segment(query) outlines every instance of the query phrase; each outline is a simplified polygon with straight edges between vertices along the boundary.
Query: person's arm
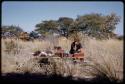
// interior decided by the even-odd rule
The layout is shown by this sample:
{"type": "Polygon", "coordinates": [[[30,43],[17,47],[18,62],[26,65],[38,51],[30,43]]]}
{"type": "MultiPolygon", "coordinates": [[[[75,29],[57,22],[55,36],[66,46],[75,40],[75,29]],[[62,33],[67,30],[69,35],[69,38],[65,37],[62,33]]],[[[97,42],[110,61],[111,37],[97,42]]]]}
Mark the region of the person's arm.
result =
{"type": "Polygon", "coordinates": [[[80,48],[78,51],[80,52],[73,54],[75,55],[84,56],[84,52],[83,48],[80,48]]]}
{"type": "Polygon", "coordinates": [[[82,47],[80,50],[80,53],[84,53],[84,51],[82,47]]]}

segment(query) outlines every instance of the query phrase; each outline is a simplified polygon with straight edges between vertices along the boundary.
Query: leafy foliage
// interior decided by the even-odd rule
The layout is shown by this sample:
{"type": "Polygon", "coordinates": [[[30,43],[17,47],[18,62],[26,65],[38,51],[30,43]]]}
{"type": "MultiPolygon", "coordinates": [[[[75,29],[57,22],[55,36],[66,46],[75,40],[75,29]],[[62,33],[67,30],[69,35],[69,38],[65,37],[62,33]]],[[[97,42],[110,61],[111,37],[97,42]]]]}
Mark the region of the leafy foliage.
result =
{"type": "Polygon", "coordinates": [[[120,22],[120,17],[115,14],[116,13],[112,13],[109,15],[104,15],[96,13],[91,13],[93,14],[88,14],[80,16],[78,16],[74,21],[72,18],[66,17],[61,17],[56,21],[51,20],[49,21],[43,21],[43,22],[36,25],[36,31],[38,31],[40,33],[45,34],[45,33],[49,34],[50,32],[53,33],[55,32],[53,31],[57,31],[61,33],[59,34],[62,35],[66,37],[71,36],[69,35],[75,34],[79,32],[82,32],[83,34],[87,34],[88,36],[93,37],[100,39],[105,39],[112,38],[116,37],[116,33],[115,35],[114,30],[116,29],[116,25],[120,22]]]}
{"type": "Polygon", "coordinates": [[[116,26],[120,20],[120,18],[113,13],[111,15],[103,16],[100,14],[89,14],[82,16],[78,16],[76,20],[77,21],[77,25],[76,26],[78,27],[75,27],[82,30],[82,31],[90,36],[95,37],[100,39],[103,38],[111,38],[116,35],[114,33],[113,31],[116,29],[116,26]]]}
{"type": "Polygon", "coordinates": [[[29,33],[30,37],[37,38],[39,37],[39,33],[38,33],[34,31],[32,31],[31,33],[30,31],[30,35],[29,33]]]}
{"type": "Polygon", "coordinates": [[[22,41],[27,41],[31,40],[29,33],[25,32],[21,32],[19,35],[19,39],[24,40],[22,41]]]}
{"type": "Polygon", "coordinates": [[[41,34],[48,35],[46,34],[50,34],[57,30],[58,25],[56,21],[51,20],[49,21],[43,21],[42,23],[36,24],[36,28],[38,28],[34,30],[37,31],[41,34]]]}
{"type": "Polygon", "coordinates": [[[59,26],[60,24],[60,29],[62,33],[61,32],[62,35],[67,37],[69,33],[70,26],[73,22],[73,19],[72,18],[64,17],[60,17],[58,20],[59,26]]]}
{"type": "MultiPolygon", "coordinates": [[[[103,39],[116,38],[117,36],[114,32],[115,28],[116,30],[116,26],[120,21],[120,17],[115,14],[116,13],[112,13],[109,15],[104,15],[96,13],[90,13],[92,14],[87,14],[79,16],[78,15],[76,19],[74,19],[67,17],[61,17],[57,20],[53,20],[43,21],[40,23],[36,24],[36,30],[35,28],[34,32],[30,32],[30,36],[34,38],[37,38],[38,36],[38,33],[44,36],[51,35],[55,33],[57,33],[61,35],[62,36],[68,37],[74,34],[77,35],[77,33],[82,32],[80,33],[85,34],[91,37],[93,37],[99,39],[103,39]],[[39,32],[37,33],[35,32],[39,32]]],[[[11,25],[12,26],[2,26],[2,33],[3,37],[5,35],[15,36],[17,37],[20,35],[18,34],[24,31],[20,28],[20,27],[11,25]]]]}
{"type": "Polygon", "coordinates": [[[18,26],[10,25],[12,26],[2,26],[2,35],[6,37],[9,36],[13,36],[18,37],[20,32],[23,32],[23,29],[18,26]]]}

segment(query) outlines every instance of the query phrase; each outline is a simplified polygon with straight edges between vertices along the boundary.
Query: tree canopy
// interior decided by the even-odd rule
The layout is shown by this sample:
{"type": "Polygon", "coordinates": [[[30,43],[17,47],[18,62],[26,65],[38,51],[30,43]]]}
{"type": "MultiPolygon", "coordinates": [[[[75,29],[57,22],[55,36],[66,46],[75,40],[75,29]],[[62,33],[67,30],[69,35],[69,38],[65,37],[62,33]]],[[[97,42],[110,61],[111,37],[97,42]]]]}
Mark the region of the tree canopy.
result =
{"type": "Polygon", "coordinates": [[[42,23],[36,24],[36,29],[34,30],[42,34],[48,34],[52,33],[58,29],[57,26],[58,28],[58,23],[56,21],[52,20],[48,21],[43,21],[42,23]]]}
{"type": "Polygon", "coordinates": [[[10,25],[12,26],[2,26],[2,35],[6,35],[7,33],[11,36],[12,35],[17,37],[21,31],[22,33],[23,31],[23,29],[18,26],[10,25]]]}
{"type": "MultiPolygon", "coordinates": [[[[59,17],[59,19],[55,20],[46,20],[39,23],[35,25],[35,30],[32,31],[34,32],[30,32],[30,36],[35,38],[39,37],[38,34],[40,34],[44,36],[49,35],[56,34],[60,34],[62,36],[68,37],[74,34],[74,33],[76,34],[80,32],[83,34],[85,34],[91,37],[97,38],[100,39],[106,39],[110,38],[117,37],[117,34],[114,33],[115,28],[116,30],[116,26],[120,21],[120,17],[118,16],[114,13],[112,13],[108,15],[104,15],[96,13],[90,13],[92,14],[78,15],[76,19],[75,19],[68,17],[59,17]]],[[[16,36],[18,36],[20,32],[25,32],[18,26],[10,25],[12,26],[2,26],[2,35],[4,35],[6,33],[12,34],[16,36]]]]}
{"type": "Polygon", "coordinates": [[[71,18],[67,17],[61,17],[56,21],[51,20],[47,21],[44,21],[40,23],[36,24],[36,28],[35,30],[42,34],[44,33],[48,33],[56,31],[60,32],[60,35],[69,36],[75,32],[82,32],[83,34],[87,34],[89,36],[101,39],[104,38],[111,38],[117,35],[114,32],[115,28],[116,30],[116,26],[120,21],[120,17],[115,14],[116,13],[112,13],[109,15],[104,15],[96,13],[90,13],[92,14],[79,15],[75,20],[71,18]]]}

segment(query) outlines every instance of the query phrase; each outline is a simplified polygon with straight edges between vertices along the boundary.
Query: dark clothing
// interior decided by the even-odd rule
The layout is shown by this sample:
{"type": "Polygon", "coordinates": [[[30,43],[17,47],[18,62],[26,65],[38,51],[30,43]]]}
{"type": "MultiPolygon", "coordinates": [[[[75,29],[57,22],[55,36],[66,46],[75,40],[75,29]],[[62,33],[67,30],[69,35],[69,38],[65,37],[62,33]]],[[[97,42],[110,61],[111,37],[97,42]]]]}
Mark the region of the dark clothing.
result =
{"type": "Polygon", "coordinates": [[[77,44],[75,44],[75,43],[74,41],[71,45],[71,48],[69,53],[71,54],[78,53],[80,52],[78,50],[82,48],[82,47],[81,43],[77,44]],[[76,46],[76,49],[74,49],[75,47],[76,46]]]}

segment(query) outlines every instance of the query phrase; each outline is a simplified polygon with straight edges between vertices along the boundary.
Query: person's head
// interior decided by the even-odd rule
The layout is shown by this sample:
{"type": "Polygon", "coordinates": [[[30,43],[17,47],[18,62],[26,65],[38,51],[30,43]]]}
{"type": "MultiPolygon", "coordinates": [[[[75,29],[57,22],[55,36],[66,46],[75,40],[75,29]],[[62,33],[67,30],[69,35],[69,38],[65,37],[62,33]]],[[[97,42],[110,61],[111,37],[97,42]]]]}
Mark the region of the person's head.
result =
{"type": "Polygon", "coordinates": [[[54,49],[57,50],[61,50],[62,49],[61,46],[54,46],[54,49]]]}
{"type": "Polygon", "coordinates": [[[55,51],[58,47],[56,46],[54,46],[55,51]]]}
{"type": "Polygon", "coordinates": [[[61,50],[62,49],[60,45],[59,47],[58,45],[57,50],[61,50]]]}
{"type": "Polygon", "coordinates": [[[77,37],[76,38],[75,36],[74,41],[76,44],[80,43],[80,39],[77,37]]]}

